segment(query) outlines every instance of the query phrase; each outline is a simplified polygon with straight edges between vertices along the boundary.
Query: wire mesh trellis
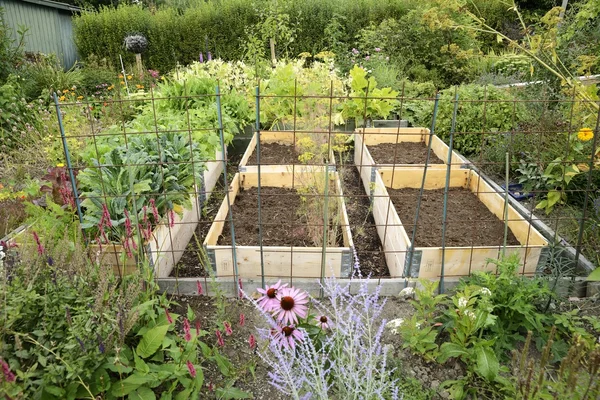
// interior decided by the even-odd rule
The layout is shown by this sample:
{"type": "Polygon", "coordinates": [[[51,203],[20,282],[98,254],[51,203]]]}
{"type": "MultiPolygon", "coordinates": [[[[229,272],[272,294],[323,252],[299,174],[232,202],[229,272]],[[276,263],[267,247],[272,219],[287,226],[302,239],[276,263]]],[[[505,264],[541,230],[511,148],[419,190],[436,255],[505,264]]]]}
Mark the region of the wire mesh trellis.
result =
{"type": "Polygon", "coordinates": [[[223,101],[233,94],[217,86],[212,94],[166,97],[151,90],[146,95],[106,100],[102,107],[126,115],[141,104],[151,109],[151,119],[142,128],[122,117],[120,127],[102,127],[87,102],[60,103],[55,95],[58,115],[85,111],[90,125],[86,132],[70,132],[59,119],[67,165],[76,199],[76,209],[91,252],[115,265],[115,270],[124,275],[145,258],[154,267],[156,278],[169,280],[198,279],[206,285],[211,275],[232,280],[238,291],[243,280],[267,280],[322,279],[331,273],[345,278],[356,272],[379,279],[395,279],[406,284],[415,278],[438,279],[442,291],[445,280],[466,275],[478,270],[495,270],[488,260],[516,252],[521,259],[520,275],[529,276],[543,274],[566,261],[583,276],[594,267],[595,245],[600,243],[600,197],[595,182],[600,114],[596,117],[592,140],[576,142],[579,152],[572,154],[579,127],[572,124],[574,109],[582,104],[573,97],[568,103],[552,99],[474,100],[462,98],[445,99],[434,93],[424,98],[409,98],[402,87],[392,128],[378,128],[368,117],[369,101],[380,100],[369,95],[354,98],[364,102],[363,114],[355,129],[334,124],[337,106],[353,98],[335,96],[332,82],[329,96],[299,95],[285,96],[262,94],[257,86],[254,96],[255,117],[251,137],[233,138],[224,120],[223,101]],[[552,193],[544,183],[551,165],[561,171],[555,181],[570,182],[576,175],[579,185],[554,185],[560,196],[575,196],[578,200],[576,216],[567,206],[547,215],[538,205],[552,193]],[[538,122],[558,106],[570,108],[569,121],[548,130],[519,121],[519,108],[539,109],[538,122]],[[293,113],[271,130],[271,121],[261,120],[262,106],[280,102],[289,102],[293,113]],[[511,131],[497,131],[488,115],[490,107],[501,102],[512,116],[511,131]],[[185,125],[172,126],[161,119],[161,105],[170,101],[182,105],[185,125]],[[429,126],[403,127],[399,121],[417,108],[430,110],[429,126]],[[202,101],[215,107],[216,118],[198,125],[193,101],[202,101]],[[459,129],[471,108],[481,109],[481,129],[473,131],[459,129]],[[465,138],[475,138],[480,153],[461,155],[454,145],[465,138]],[[451,103],[450,126],[439,127],[438,110],[441,102],[451,103]],[[564,158],[547,160],[544,146],[564,147],[564,158]],[[509,185],[515,177],[524,177],[541,184],[527,187],[509,185]],[[72,142],[88,148],[87,156],[73,155],[72,142]],[[141,156],[132,160],[131,152],[141,156]]]}

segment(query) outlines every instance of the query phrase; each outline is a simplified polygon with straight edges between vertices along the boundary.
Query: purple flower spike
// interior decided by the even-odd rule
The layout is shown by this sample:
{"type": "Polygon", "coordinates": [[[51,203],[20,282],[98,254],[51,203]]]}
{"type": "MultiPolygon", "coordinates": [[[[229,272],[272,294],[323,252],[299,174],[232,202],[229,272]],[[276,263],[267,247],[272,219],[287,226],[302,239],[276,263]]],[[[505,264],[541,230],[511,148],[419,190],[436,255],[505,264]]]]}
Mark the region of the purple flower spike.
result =
{"type": "Polygon", "coordinates": [[[211,52],[208,52],[207,55],[207,61],[211,61],[212,59],[211,52]]]}
{"type": "Polygon", "coordinates": [[[203,56],[202,52],[200,52],[199,57],[199,62],[202,63],[204,62],[203,56]]]}

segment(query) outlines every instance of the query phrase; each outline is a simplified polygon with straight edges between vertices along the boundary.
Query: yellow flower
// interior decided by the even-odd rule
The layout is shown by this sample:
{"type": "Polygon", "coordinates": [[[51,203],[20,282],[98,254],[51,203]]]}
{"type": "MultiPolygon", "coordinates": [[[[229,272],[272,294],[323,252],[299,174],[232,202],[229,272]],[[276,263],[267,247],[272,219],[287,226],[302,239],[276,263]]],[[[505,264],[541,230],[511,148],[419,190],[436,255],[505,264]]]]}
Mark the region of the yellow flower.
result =
{"type": "Polygon", "coordinates": [[[120,81],[121,86],[122,85],[125,85],[125,82],[124,81],[120,81]]]}
{"type": "Polygon", "coordinates": [[[63,163],[59,163],[55,166],[61,168],[65,166],[65,164],[63,163]]]}
{"type": "Polygon", "coordinates": [[[63,95],[59,97],[60,102],[61,101],[65,101],[66,97],[63,95]]]}
{"type": "Polygon", "coordinates": [[[119,78],[122,79],[123,78],[123,74],[119,74],[119,78]]]}
{"type": "Polygon", "coordinates": [[[63,89],[63,93],[67,94],[68,92],[69,94],[69,89],[65,89],[64,91],[63,89]]]}
{"type": "Polygon", "coordinates": [[[78,100],[82,100],[83,98],[83,96],[78,96],[77,98],[78,100]]]}
{"type": "Polygon", "coordinates": [[[131,75],[127,75],[127,79],[130,80],[132,79],[132,76],[131,75]]]}
{"type": "Polygon", "coordinates": [[[138,89],[142,89],[145,87],[143,85],[137,84],[136,87],[138,89]]]}
{"type": "Polygon", "coordinates": [[[585,142],[591,140],[594,136],[593,131],[589,128],[583,128],[581,129],[580,129],[577,136],[579,140],[585,142]]]}
{"type": "Polygon", "coordinates": [[[108,87],[107,90],[112,90],[114,87],[114,85],[112,85],[108,87]]]}

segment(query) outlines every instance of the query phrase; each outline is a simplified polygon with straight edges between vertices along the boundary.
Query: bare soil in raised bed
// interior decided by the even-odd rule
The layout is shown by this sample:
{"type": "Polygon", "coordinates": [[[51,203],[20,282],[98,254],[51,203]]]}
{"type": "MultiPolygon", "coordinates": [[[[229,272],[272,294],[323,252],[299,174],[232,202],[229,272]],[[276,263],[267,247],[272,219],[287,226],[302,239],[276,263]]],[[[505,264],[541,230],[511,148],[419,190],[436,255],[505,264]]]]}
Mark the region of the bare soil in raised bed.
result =
{"type": "Polygon", "coordinates": [[[371,209],[369,196],[365,191],[363,186],[357,169],[353,164],[353,152],[350,150],[348,164],[339,170],[347,213],[354,244],[357,254],[360,266],[360,271],[363,276],[382,277],[390,275],[385,259],[381,243],[371,209]]]}
{"type": "MultiPolygon", "coordinates": [[[[294,189],[275,187],[261,187],[261,211],[262,245],[267,246],[281,246],[314,247],[315,244],[309,235],[306,214],[298,212],[302,207],[300,194],[294,189]]],[[[236,245],[255,246],[260,245],[259,234],[258,205],[258,188],[250,188],[239,192],[232,207],[232,213],[235,230],[236,245]]],[[[231,245],[230,223],[226,222],[222,233],[218,241],[218,245],[231,245]]],[[[322,225],[322,220],[316,219],[314,226],[322,225]]],[[[341,245],[341,238],[338,238],[338,245],[341,245]]]]}
{"type": "MultiPolygon", "coordinates": [[[[427,154],[428,148],[424,142],[402,142],[398,143],[386,143],[367,147],[375,163],[380,164],[425,164],[427,160],[427,154]]],[[[430,154],[429,164],[442,164],[445,162],[438,158],[436,154],[432,150],[430,154]]]]}
{"type": "MultiPolygon", "coordinates": [[[[275,143],[261,143],[260,148],[260,161],[261,165],[284,165],[299,164],[298,155],[293,145],[286,145],[275,143]]],[[[258,151],[256,147],[248,160],[247,165],[257,165],[257,157],[258,151]]]]}
{"type": "MultiPolygon", "coordinates": [[[[504,223],[488,210],[486,206],[469,190],[465,188],[450,188],[448,195],[446,237],[446,246],[499,246],[503,244],[504,234],[504,223]]],[[[417,227],[415,246],[422,247],[438,247],[442,245],[442,224],[444,189],[424,191],[417,227]]],[[[420,189],[406,189],[387,189],[407,232],[411,237],[420,189]]],[[[519,245],[519,242],[509,228],[508,232],[507,245],[519,245]]]]}

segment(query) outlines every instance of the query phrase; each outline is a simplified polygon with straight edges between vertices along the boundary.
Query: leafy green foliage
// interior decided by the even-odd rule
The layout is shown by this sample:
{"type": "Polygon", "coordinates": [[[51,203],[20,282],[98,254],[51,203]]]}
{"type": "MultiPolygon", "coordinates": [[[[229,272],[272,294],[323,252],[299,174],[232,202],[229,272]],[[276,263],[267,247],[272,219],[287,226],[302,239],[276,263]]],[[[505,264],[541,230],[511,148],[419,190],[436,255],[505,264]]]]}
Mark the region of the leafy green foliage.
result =
{"type": "MultiPolygon", "coordinates": [[[[456,150],[466,155],[478,154],[482,147],[482,133],[489,132],[509,132],[516,128],[515,121],[524,121],[527,117],[526,111],[523,104],[515,101],[508,93],[500,89],[475,85],[463,85],[458,87],[456,91],[459,97],[459,102],[454,139],[454,146],[456,150]]],[[[436,127],[436,132],[444,141],[448,142],[453,118],[455,88],[441,91],[436,127]]],[[[423,107],[416,112],[415,121],[420,125],[427,126],[431,121],[431,107],[423,107]]]]}
{"type": "Polygon", "coordinates": [[[74,66],[66,71],[62,67],[56,56],[44,56],[42,55],[32,62],[28,62],[21,67],[19,73],[24,80],[24,89],[26,100],[33,100],[43,96],[46,101],[51,100],[49,96],[52,92],[66,89],[69,90],[80,85],[82,81],[82,72],[74,66]]]}
{"type": "Polygon", "coordinates": [[[37,128],[39,129],[37,109],[34,105],[28,104],[24,97],[24,93],[21,86],[22,80],[16,76],[11,75],[6,83],[0,85],[0,149],[4,152],[8,153],[9,151],[21,148],[31,143],[38,135],[37,128]]]}

